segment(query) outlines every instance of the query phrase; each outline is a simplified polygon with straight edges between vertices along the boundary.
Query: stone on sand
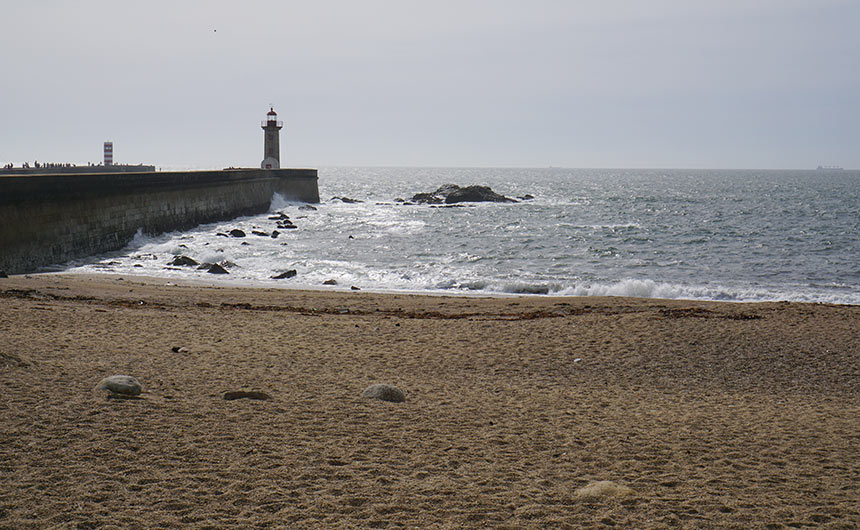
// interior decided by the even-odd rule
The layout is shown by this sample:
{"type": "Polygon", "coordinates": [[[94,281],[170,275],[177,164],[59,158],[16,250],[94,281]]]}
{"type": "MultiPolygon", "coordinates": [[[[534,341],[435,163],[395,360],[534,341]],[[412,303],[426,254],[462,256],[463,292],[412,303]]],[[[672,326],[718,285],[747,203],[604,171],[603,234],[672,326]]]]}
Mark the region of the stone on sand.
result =
{"type": "Polygon", "coordinates": [[[404,402],[405,400],[405,396],[403,392],[395,386],[387,384],[373,384],[365,389],[362,394],[362,397],[372,398],[395,403],[404,402]]]}
{"type": "Polygon", "coordinates": [[[261,400],[267,400],[271,399],[271,396],[264,392],[256,391],[229,391],[224,394],[223,399],[228,400],[244,399],[261,400]]]}
{"type": "Polygon", "coordinates": [[[139,381],[134,377],[126,375],[113,375],[103,379],[96,388],[102,390],[106,390],[115,395],[124,396],[136,396],[140,394],[142,389],[139,381]]]}
{"type": "Polygon", "coordinates": [[[585,486],[576,490],[575,495],[582,498],[617,497],[625,496],[633,494],[633,490],[627,487],[608,480],[592,482],[585,486]]]}

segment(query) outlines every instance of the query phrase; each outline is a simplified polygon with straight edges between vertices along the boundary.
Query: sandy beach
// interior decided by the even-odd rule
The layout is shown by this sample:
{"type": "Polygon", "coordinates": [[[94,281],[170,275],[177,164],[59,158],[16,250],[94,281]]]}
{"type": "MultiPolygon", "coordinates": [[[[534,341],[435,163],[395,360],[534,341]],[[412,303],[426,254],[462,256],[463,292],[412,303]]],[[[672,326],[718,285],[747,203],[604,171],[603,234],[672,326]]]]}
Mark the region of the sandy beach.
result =
{"type": "Polygon", "coordinates": [[[454,297],[181,285],[163,279],[49,274],[0,278],[0,529],[296,528],[860,528],[860,307],[776,302],[747,304],[626,298],[454,297]],[[144,386],[140,399],[110,399],[94,386],[113,373],[132,375],[144,386]],[[361,391],[375,382],[395,385],[407,395],[402,404],[364,398],[361,391]],[[226,391],[264,391],[271,400],[223,399],[226,391]],[[582,494],[582,487],[608,480],[620,487],[593,495],[582,494]]]}

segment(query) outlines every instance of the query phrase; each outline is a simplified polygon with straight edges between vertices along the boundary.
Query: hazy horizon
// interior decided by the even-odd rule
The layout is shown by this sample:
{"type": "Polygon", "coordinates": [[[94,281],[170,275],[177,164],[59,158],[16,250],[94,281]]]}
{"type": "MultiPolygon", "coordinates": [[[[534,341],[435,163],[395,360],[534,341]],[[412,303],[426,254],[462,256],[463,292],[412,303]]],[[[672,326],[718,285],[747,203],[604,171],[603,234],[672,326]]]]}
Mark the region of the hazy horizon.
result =
{"type": "Polygon", "coordinates": [[[338,167],[557,167],[562,168],[813,169],[820,164],[860,169],[860,69],[859,4],[848,0],[725,2],[654,1],[504,2],[476,1],[417,3],[376,0],[359,3],[336,0],[315,4],[253,0],[245,3],[156,1],[122,6],[105,0],[85,0],[71,4],[48,0],[4,5],[5,24],[0,36],[0,164],[30,162],[101,162],[103,141],[114,141],[115,163],[147,163],[166,168],[256,167],[262,158],[261,121],[272,104],[285,124],[281,134],[281,166],[338,167]]]}

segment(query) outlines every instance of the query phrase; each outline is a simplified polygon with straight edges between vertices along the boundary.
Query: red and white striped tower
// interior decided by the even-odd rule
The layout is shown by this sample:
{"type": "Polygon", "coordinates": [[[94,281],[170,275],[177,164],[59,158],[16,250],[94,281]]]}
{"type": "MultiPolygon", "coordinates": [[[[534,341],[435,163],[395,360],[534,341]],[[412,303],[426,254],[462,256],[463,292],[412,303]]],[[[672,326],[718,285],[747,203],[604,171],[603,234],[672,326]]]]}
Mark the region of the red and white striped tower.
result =
{"type": "Polygon", "coordinates": [[[109,166],[113,164],[113,142],[104,142],[104,165],[109,166]]]}

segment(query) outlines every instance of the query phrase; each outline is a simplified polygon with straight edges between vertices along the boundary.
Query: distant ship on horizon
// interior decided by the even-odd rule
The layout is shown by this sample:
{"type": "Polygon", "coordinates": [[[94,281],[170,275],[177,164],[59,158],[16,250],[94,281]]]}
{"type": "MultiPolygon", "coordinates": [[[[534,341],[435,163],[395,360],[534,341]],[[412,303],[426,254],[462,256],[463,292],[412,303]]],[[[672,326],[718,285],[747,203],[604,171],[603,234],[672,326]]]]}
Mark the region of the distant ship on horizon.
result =
{"type": "Polygon", "coordinates": [[[843,170],[844,168],[839,166],[831,165],[818,165],[817,170],[829,171],[834,170],[843,170]]]}

